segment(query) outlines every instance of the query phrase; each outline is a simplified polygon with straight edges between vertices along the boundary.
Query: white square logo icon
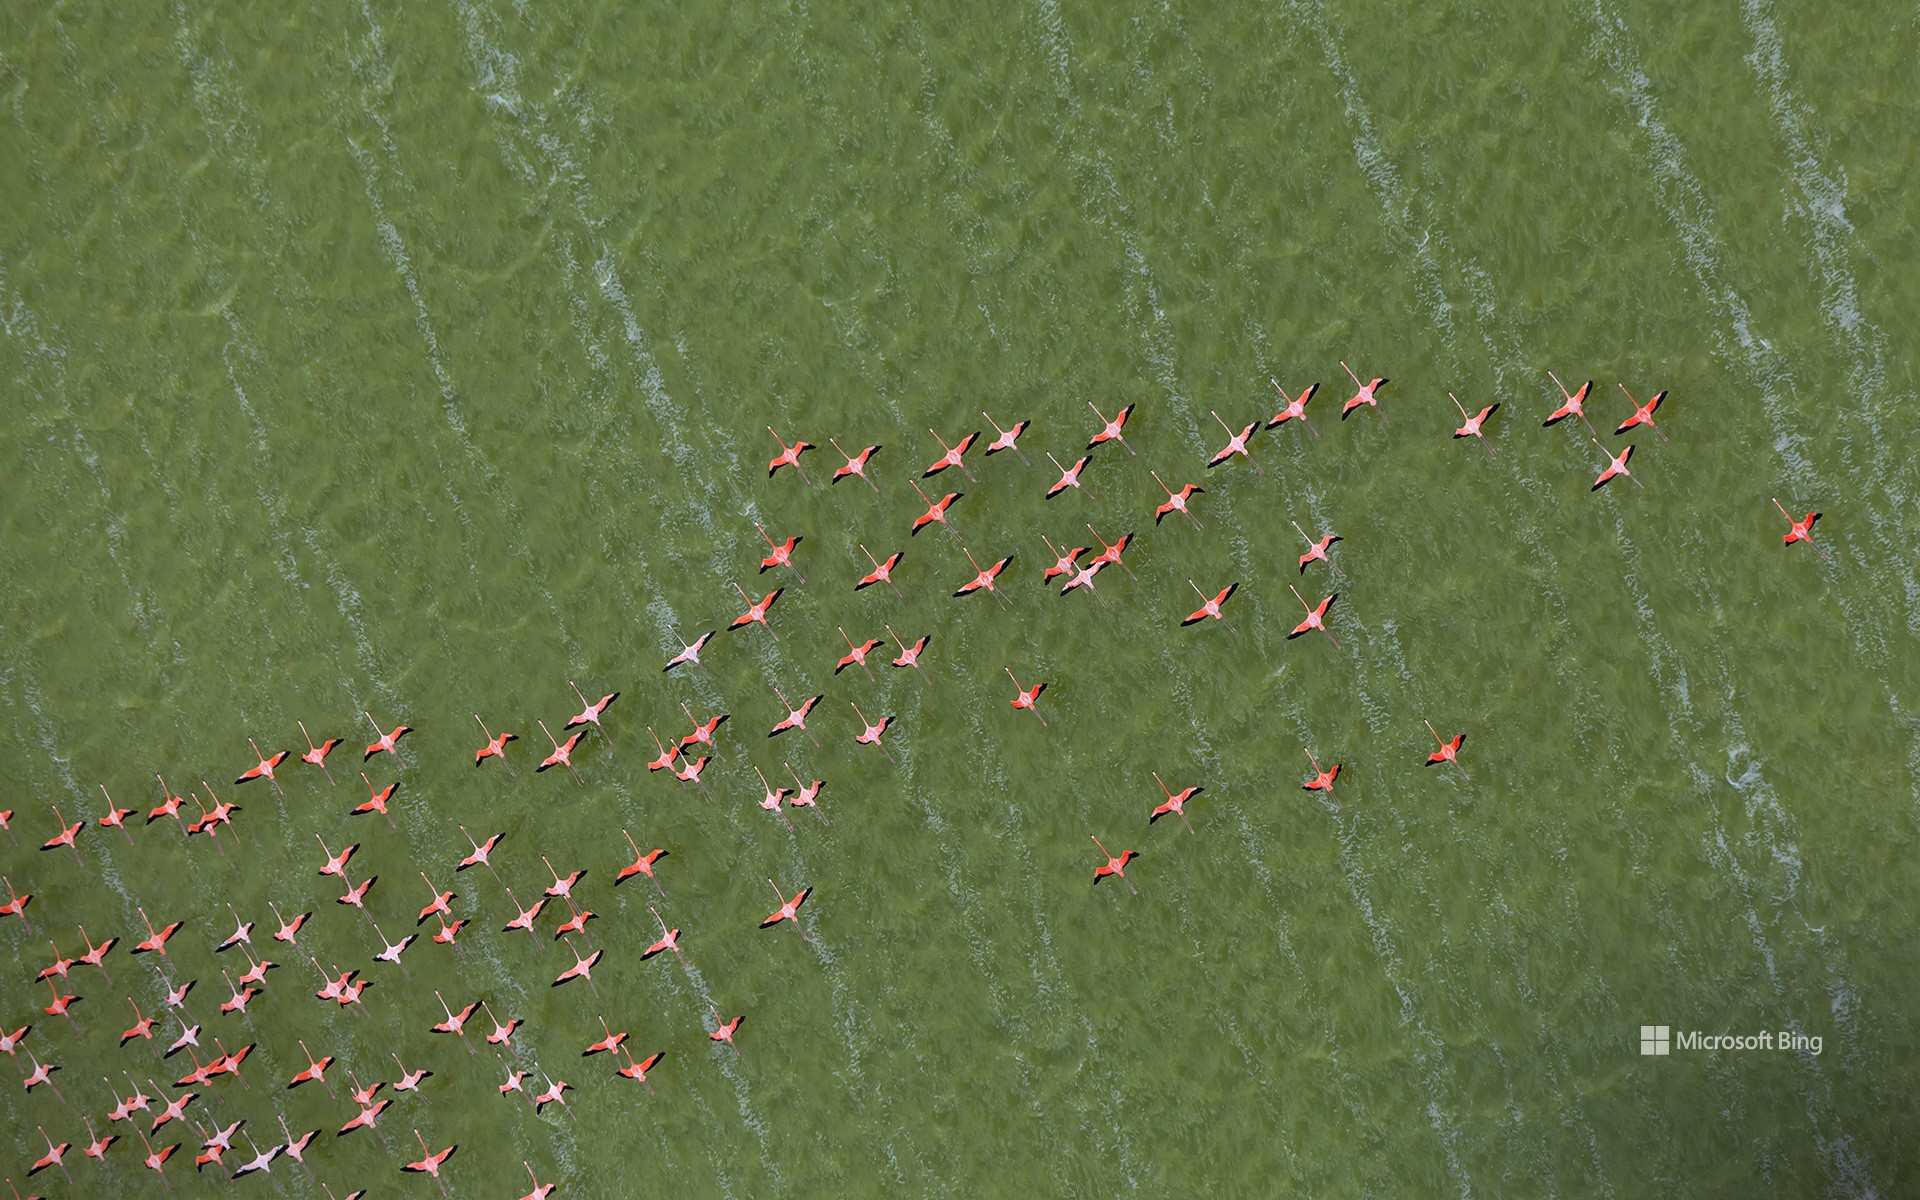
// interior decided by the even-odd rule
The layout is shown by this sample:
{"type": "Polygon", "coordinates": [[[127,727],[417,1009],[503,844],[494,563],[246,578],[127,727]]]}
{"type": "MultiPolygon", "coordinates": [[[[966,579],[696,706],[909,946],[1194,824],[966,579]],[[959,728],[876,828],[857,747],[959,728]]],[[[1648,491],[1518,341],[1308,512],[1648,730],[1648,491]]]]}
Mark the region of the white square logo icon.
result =
{"type": "Polygon", "coordinates": [[[1643,1056],[1652,1055],[1668,1055],[1670,1051],[1670,1027],[1666,1026],[1642,1025],[1640,1029],[1640,1051],[1643,1056]]]}

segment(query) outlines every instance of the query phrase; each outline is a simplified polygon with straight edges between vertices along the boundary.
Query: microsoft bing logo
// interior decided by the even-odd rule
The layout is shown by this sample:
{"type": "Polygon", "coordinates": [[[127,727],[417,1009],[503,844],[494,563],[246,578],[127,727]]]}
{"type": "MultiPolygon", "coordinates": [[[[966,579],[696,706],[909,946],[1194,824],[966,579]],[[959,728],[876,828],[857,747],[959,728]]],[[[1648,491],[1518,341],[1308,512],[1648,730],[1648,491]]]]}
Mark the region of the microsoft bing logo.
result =
{"type": "Polygon", "coordinates": [[[1640,1029],[1640,1052],[1643,1056],[1656,1055],[1668,1055],[1670,1051],[1670,1027],[1666,1026],[1642,1025],[1640,1029]]]}

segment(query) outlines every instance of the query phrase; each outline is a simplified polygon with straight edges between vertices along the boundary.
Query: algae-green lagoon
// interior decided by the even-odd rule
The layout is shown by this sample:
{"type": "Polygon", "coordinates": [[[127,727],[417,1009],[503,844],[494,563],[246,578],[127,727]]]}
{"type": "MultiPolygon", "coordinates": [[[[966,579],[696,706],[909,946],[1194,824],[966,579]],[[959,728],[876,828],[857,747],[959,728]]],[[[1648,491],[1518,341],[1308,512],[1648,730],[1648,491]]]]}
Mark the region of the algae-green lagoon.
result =
{"type": "Polygon", "coordinates": [[[1883,7],[1670,6],[1613,0],[1543,10],[1461,5],[16,4],[0,12],[0,759],[12,840],[0,846],[25,913],[0,921],[21,1081],[53,1063],[52,1086],[5,1088],[6,1172],[25,1194],[438,1194],[401,1166],[458,1144],[440,1170],[450,1195],[514,1196],[556,1182],[556,1196],[1910,1196],[1919,1178],[1914,851],[1920,618],[1912,451],[1914,12],[1883,7]],[[171,1095],[197,1061],[253,1044],[184,1119],[105,1118],[132,1090],[171,1095]],[[908,533],[925,506],[910,485],[949,441],[986,434],[929,498],[962,492],[950,526],[908,533]],[[1131,535],[1123,569],[1057,596],[1053,548],[1131,535]],[[645,765],[664,740],[728,712],[698,787],[645,765]],[[163,797],[241,805],[212,838],[143,822],[163,797]],[[1246,424],[1318,382],[1307,418],[1252,435],[1249,461],[1205,462],[1246,424]],[[620,691],[564,770],[534,771],[586,698],[620,691]],[[1130,403],[1126,437],[1093,450],[1078,490],[1043,499],[1101,424],[1130,403]],[[763,811],[766,788],[824,779],[817,810],[763,811]],[[414,918],[438,891],[468,922],[451,946],[414,918]],[[194,1170],[201,1132],[245,1121],[223,1166],[194,1170]],[[1563,402],[1552,378],[1594,382],[1583,421],[1541,422],[1563,402]],[[222,1013],[250,955],[275,962],[244,1012],[222,1013]],[[226,1173],[292,1134],[323,1132],[251,1178],[226,1173]],[[724,632],[752,598],[784,586],[768,625],[724,632]],[[570,896],[506,931],[555,878],[584,869],[570,896]],[[1613,434],[1638,400],[1666,390],[1658,426],[1613,434]],[[314,998],[328,975],[372,981],[353,1006],[314,998]],[[1321,634],[1288,639],[1307,605],[1340,594],[1321,634]],[[1812,542],[1783,547],[1782,515],[1823,512],[1812,542]],[[773,428],[805,453],[806,478],[769,462],[773,428]],[[268,782],[231,783],[261,752],[293,751],[268,782]],[[1199,786],[1182,819],[1147,820],[1169,788],[1199,786]],[[1384,376],[1378,407],[1340,417],[1360,379],[1384,376]],[[1182,515],[1154,522],[1167,486],[1201,485],[1182,515]],[[898,636],[932,635],[917,669],[893,668],[898,636]],[[648,878],[613,884],[637,850],[666,849],[648,878]],[[1458,765],[1425,768],[1439,736],[1466,733],[1458,765]],[[381,1079],[374,1129],[337,1135],[381,1079]],[[950,595],[1009,553],[993,594],[950,595]],[[871,488],[833,469],[871,443],[871,488]],[[1303,530],[1342,537],[1301,572],[1303,530]],[[1237,583],[1221,615],[1183,629],[1195,607],[1237,583]],[[164,959],[127,951],[182,921],[164,959]],[[287,1089],[314,1056],[334,1055],[325,1081],[287,1089]],[[1590,484],[1628,443],[1633,478],[1590,484]],[[483,999],[462,1039],[430,1028],[483,999]],[[1496,401],[1482,442],[1448,435],[1496,401]],[[661,672],[708,629],[700,667],[661,672]],[[766,732],[810,695],[806,731],[766,732]],[[757,927],[810,887],[799,922],[757,927]],[[684,956],[641,955],[660,936],[654,909],[684,956]],[[759,562],[797,534],[792,573],[759,562]],[[1030,418],[1015,455],[980,452],[1030,418]],[[863,722],[894,718],[880,746],[856,743],[863,722]],[[852,586],[893,552],[892,585],[852,586]],[[1342,763],[1333,798],[1301,789],[1342,763]]]}

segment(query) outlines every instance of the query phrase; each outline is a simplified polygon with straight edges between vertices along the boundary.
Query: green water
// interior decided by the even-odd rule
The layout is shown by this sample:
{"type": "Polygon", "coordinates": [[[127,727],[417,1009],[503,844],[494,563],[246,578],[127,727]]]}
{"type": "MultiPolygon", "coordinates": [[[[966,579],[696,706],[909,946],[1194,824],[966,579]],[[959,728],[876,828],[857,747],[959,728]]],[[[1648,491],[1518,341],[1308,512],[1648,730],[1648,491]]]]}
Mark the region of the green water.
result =
{"type": "MultiPolygon", "coordinates": [[[[66,1096],[5,1088],[5,1172],[21,1185],[47,1134],[76,1144],[45,1194],[163,1194],[128,1126],[101,1169],[78,1150],[133,1075],[165,1085],[191,1065],[114,1035],[165,997],[138,915],[188,922],[169,949],[205,1041],[259,1047],[189,1115],[327,1133],[251,1189],[293,1196],[438,1194],[399,1165],[452,1142],[451,1195],[519,1196],[527,1163],[562,1196],[1907,1196],[1914,1191],[1916,662],[1912,125],[1913,12],[1605,3],[1544,12],[1458,5],[694,6],[439,4],[259,8],[25,3],[0,10],[0,692],[9,880],[34,903],[0,928],[10,970],[1,1012],[66,1096]],[[953,526],[982,563],[1014,552],[1003,595],[949,598],[974,569],[940,529],[909,538],[913,476],[981,415],[1034,419],[1018,460],[972,454],[953,526]],[[456,873],[466,829],[507,834],[493,862],[521,902],[581,866],[597,985],[547,986],[573,959],[564,945],[499,930],[518,908],[486,871],[456,873]],[[567,1110],[500,1098],[501,1060],[430,1033],[436,992],[522,1019],[514,1058],[573,1085],[567,1110]],[[56,818],[158,803],[155,776],[244,805],[218,847],[167,824],[80,833],[81,852],[37,853],[56,818]],[[430,878],[473,923],[453,950],[421,939],[395,969],[320,866],[316,834],[379,879],[367,906],[387,938],[411,930],[430,878]],[[1588,493],[1604,460],[1576,421],[1540,428],[1559,396],[1547,374],[1598,381],[1589,408],[1604,435],[1631,410],[1615,385],[1670,394],[1624,479],[1588,493]],[[772,626],[717,637],[701,674],[659,672],[666,657],[766,587],[756,524],[805,537],[772,626]],[[681,704],[732,714],[702,795],[643,768],[656,731],[685,733],[681,704]],[[1043,537],[1082,546],[1087,525],[1138,538],[1095,598],[1042,590],[1043,537]],[[280,965],[245,1017],[217,1012],[229,900],[280,965]],[[1820,1036],[1822,1053],[1638,1052],[1645,1025],[1820,1036]],[[360,1012],[313,1000],[319,973],[268,934],[269,905],[315,913],[299,947],[375,981],[360,1012]],[[1278,408],[1268,379],[1323,386],[1312,420],[1255,436],[1257,461],[1204,470],[1224,432],[1278,408]],[[789,438],[884,446],[865,486],[829,483],[831,448],[768,480],[769,423],[789,438]],[[530,769],[577,702],[566,684],[623,694],[567,774],[530,769]],[[349,743],[330,760],[338,788],[292,758],[268,786],[225,787],[262,747],[303,749],[296,722],[349,743]],[[394,1079],[394,1055],[435,1075],[350,1138],[345,1077],[394,1079]],[[1128,443],[1096,451],[1081,493],[1040,497],[1099,424],[1089,408],[1137,403],[1128,443]],[[882,626],[933,637],[924,672],[831,668],[882,626]],[[69,978],[76,1032],[33,978],[85,928],[122,946],[69,978]],[[663,1060],[647,1089],[580,1055],[604,1017],[663,1060]],[[366,768],[398,823],[355,815],[366,710],[417,731],[366,768]],[[785,763],[829,787],[789,828],[755,804],[785,763]],[[1301,613],[1285,585],[1341,593],[1327,638],[1284,639],[1301,613]],[[805,928],[762,930],[772,878],[812,888],[805,928]],[[803,734],[767,741],[778,689],[826,696],[803,734]],[[302,1041],[337,1058],[335,1092],[286,1090],[302,1041]],[[1192,581],[1242,585],[1219,622],[1183,629],[1192,581]],[[1205,789],[1179,822],[1147,823],[1157,773],[1205,789]],[[908,552],[890,590],[853,591],[863,545],[908,552]],[[1771,500],[1825,512],[1814,546],[1783,547],[1771,500]],[[1428,721],[1467,736],[1461,772],[1423,769],[1428,721]],[[1304,748],[1344,765],[1337,809],[1304,792],[1304,748]],[[1393,381],[1344,424],[1342,361],[1393,381]],[[1449,392],[1495,413],[1486,445],[1454,440],[1449,392]],[[1208,490],[1158,528],[1152,472],[1208,490]],[[671,857],[616,891],[627,831],[671,857]],[[1345,539],[1301,579],[1292,521],[1345,539]],[[897,716],[883,752],[857,744],[850,705],[897,716]],[[638,955],[656,935],[650,904],[682,930],[686,962],[638,955]],[[477,772],[475,714],[523,739],[477,772]],[[1095,890],[1092,836],[1143,856],[1095,890]],[[1046,688],[1039,721],[1012,709],[1005,668],[1046,688]],[[737,1059],[704,1033],[743,1012],[737,1059]]],[[[216,1194],[187,1130],[172,1189],[216,1194]]]]}

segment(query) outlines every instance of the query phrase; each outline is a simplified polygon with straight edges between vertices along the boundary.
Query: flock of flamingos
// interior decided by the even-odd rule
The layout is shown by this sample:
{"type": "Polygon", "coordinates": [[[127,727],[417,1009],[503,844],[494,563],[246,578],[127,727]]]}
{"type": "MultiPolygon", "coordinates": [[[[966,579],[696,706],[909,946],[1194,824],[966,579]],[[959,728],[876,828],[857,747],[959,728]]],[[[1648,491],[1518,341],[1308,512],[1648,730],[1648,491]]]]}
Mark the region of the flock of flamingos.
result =
{"type": "MultiPolygon", "coordinates": [[[[341,1009],[378,1003],[365,994],[374,981],[357,966],[323,965],[300,944],[301,931],[314,916],[297,898],[290,898],[291,919],[270,902],[272,921],[256,944],[256,922],[267,914],[234,915],[231,934],[203,928],[182,942],[201,966],[208,964],[203,947],[222,956],[219,972],[228,995],[218,1001],[214,1028],[204,1026],[194,1010],[207,996],[192,997],[197,980],[185,977],[170,953],[170,941],[200,919],[170,919],[156,927],[141,908],[142,929],[125,931],[132,956],[147,956],[165,1005],[147,1013],[131,995],[126,997],[134,1021],[119,1037],[127,1065],[120,1071],[128,1089],[124,1096],[111,1080],[103,1080],[112,1098],[100,1124],[72,1107],[53,1077],[61,1068],[51,1037],[38,1031],[63,1017],[77,1037],[83,1033],[69,1009],[82,998],[64,989],[94,977],[111,987],[106,959],[124,938],[110,935],[96,945],[82,926],[73,930],[87,950],[69,958],[54,938],[51,962],[35,980],[49,985],[51,1002],[28,1020],[14,1014],[0,1026],[0,1049],[22,1062],[25,1091],[47,1096],[36,1120],[48,1151],[25,1171],[29,1177],[53,1168],[67,1176],[70,1153],[77,1144],[90,1169],[108,1171],[108,1156],[121,1141],[135,1143],[126,1150],[165,1180],[171,1158],[190,1143],[178,1139],[190,1130],[195,1169],[203,1179],[210,1167],[237,1179],[269,1171],[284,1157],[306,1169],[306,1156],[325,1144],[318,1129],[296,1135],[283,1116],[277,1118],[279,1137],[262,1147],[245,1118],[234,1119],[214,1089],[229,1076],[245,1085],[241,1070],[255,1045],[244,1040],[249,1007],[272,995],[268,974],[279,966],[268,955],[300,959],[316,973],[322,985],[312,995],[341,1009]],[[192,1067],[175,1078],[183,1054],[192,1067]],[[225,1048],[225,1036],[235,1036],[236,1049],[225,1048]],[[58,1141],[45,1126],[51,1125],[63,1136],[58,1141]],[[78,973],[84,967],[95,969],[97,976],[78,973]],[[71,1126],[75,1114],[83,1119],[80,1127],[71,1126]]],[[[393,1055],[397,1077],[389,1080],[378,1063],[364,1062],[336,1070],[336,1057],[323,1051],[317,1057],[302,1039],[297,1045],[306,1066],[283,1084],[287,1089],[314,1084],[332,1094],[338,1080],[351,1098],[334,1138],[376,1128],[390,1107],[416,1096],[434,1072],[417,1064],[410,1070],[393,1055]]],[[[543,916],[554,917],[552,939],[566,941],[570,964],[551,981],[554,988],[582,980],[592,989],[592,971],[604,955],[601,948],[582,955],[573,940],[595,916],[578,889],[588,870],[576,868],[563,875],[542,855],[551,886],[525,906],[495,873],[513,915],[501,932],[537,935],[543,916]]],[[[445,1019],[432,1025],[433,1032],[464,1040],[477,1010],[492,1029],[483,1035],[500,1056],[505,1076],[498,1089],[503,1098],[524,1100],[540,1111],[552,1104],[568,1105],[564,1094],[573,1086],[536,1068],[514,1043],[523,1023],[516,1019],[500,1020],[487,1002],[476,1001],[456,1010],[436,991],[445,1019]]],[[[366,898],[379,877],[355,861],[359,842],[335,851],[320,840],[317,875],[335,879],[343,890],[334,902],[359,910],[371,933],[365,970],[403,969],[402,957],[419,935],[411,931],[391,942],[367,908],[366,898]]],[[[145,813],[145,826],[171,819],[186,840],[202,836],[218,850],[222,827],[231,825],[241,806],[218,795],[211,784],[183,799],[160,777],[161,803],[145,813]]],[[[725,712],[700,719],[682,702],[692,732],[663,743],[649,726],[658,755],[647,764],[651,771],[667,771],[708,797],[700,776],[716,751],[725,712]]],[[[1042,577],[1048,585],[1058,581],[1063,596],[1084,588],[1098,599],[1095,577],[1108,566],[1121,566],[1133,535],[1108,543],[1087,525],[1102,550],[1090,556],[1088,547],[1059,548],[1047,538],[1048,561],[1042,577]]],[[[604,738],[607,709],[621,694],[612,691],[591,702],[570,683],[583,708],[563,725],[569,737],[559,741],[542,720],[537,723],[551,750],[534,769],[540,773],[559,766],[571,773],[582,739],[595,730],[604,738]]],[[[597,1039],[591,1030],[576,1035],[584,1045],[583,1056],[607,1055],[617,1076],[643,1085],[666,1053],[658,1049],[637,1058],[627,1045],[628,1033],[615,1031],[600,1017],[597,1039]]],[[[1069,467],[1047,454],[1061,475],[1045,494],[1049,500],[1085,485],[1082,479],[1094,452],[1112,442],[1133,456],[1124,432],[1136,406],[1130,404],[1109,419],[1094,408],[1099,422],[1083,453],[1069,467]]],[[[1643,487],[1628,469],[1634,446],[1627,444],[1617,454],[1603,446],[1585,411],[1593,384],[1589,381],[1571,394],[1554,379],[1565,401],[1544,420],[1550,427],[1572,416],[1580,420],[1608,463],[1591,485],[1596,490],[1622,476],[1643,487]]],[[[413,864],[428,888],[429,903],[420,909],[415,927],[436,921],[432,942],[453,946],[473,918],[453,915],[453,891],[442,888],[418,863],[413,864]]],[[[819,800],[826,781],[804,779],[787,765],[794,787],[774,786],[760,776],[765,793],[758,804],[786,820],[785,808],[809,808],[825,823],[819,800]]],[[[494,873],[493,856],[503,853],[503,832],[476,841],[462,824],[458,830],[468,852],[435,868],[450,874],[480,867],[494,873]]],[[[974,573],[952,593],[961,598],[984,589],[1002,603],[1003,575],[1015,556],[1010,553],[983,566],[961,545],[974,573]]],[[[1194,499],[1205,490],[1191,483],[1172,489],[1156,471],[1149,472],[1167,498],[1154,509],[1155,525],[1174,514],[1200,528],[1194,499]]],[[[926,506],[907,531],[910,537],[936,523],[960,542],[951,522],[960,491],[931,498],[915,479],[912,485],[926,506]]],[[[777,640],[772,615],[784,589],[776,587],[757,600],[734,585],[747,607],[727,628],[737,631],[756,625],[777,640]]],[[[1319,633],[1337,648],[1332,616],[1337,591],[1311,604],[1294,588],[1305,613],[1288,637],[1319,633]]],[[[790,894],[769,879],[779,905],[761,923],[762,929],[791,923],[802,937],[808,937],[800,912],[813,890],[805,886],[790,894]]],[[[435,1149],[414,1129],[420,1157],[401,1163],[400,1170],[432,1175],[442,1186],[458,1144],[435,1149]]],[[[1215,469],[1238,457],[1259,472],[1248,445],[1261,422],[1250,422],[1237,432],[1214,414],[1228,437],[1225,446],[1204,465],[1215,469]]],[[[1186,626],[1217,619],[1231,626],[1225,610],[1239,586],[1234,582],[1210,595],[1189,579],[1202,604],[1179,621],[1186,626]]],[[[1283,407],[1264,427],[1271,430],[1297,421],[1306,433],[1319,437],[1306,414],[1317,384],[1292,397],[1275,381],[1283,407]]],[[[59,828],[39,848],[57,857],[69,853],[84,866],[80,838],[86,819],[68,822],[58,805],[53,807],[59,828]]],[[[250,739],[255,763],[237,776],[236,785],[264,780],[278,790],[288,750],[265,752],[250,739]]],[[[953,469],[975,480],[966,458],[980,434],[969,434],[950,445],[935,435],[944,453],[920,474],[925,479],[953,469]]],[[[1364,383],[1343,363],[1357,390],[1339,411],[1343,420],[1362,408],[1372,409],[1382,423],[1390,423],[1378,396],[1387,379],[1378,377],[1364,383]]],[[[411,730],[404,723],[385,730],[366,713],[377,739],[364,747],[363,763],[385,754],[385,762],[402,766],[400,742],[411,730]]],[[[786,715],[769,730],[769,738],[797,730],[814,740],[807,723],[823,696],[815,694],[794,705],[775,689],[786,715]]],[[[484,743],[475,751],[476,768],[495,761],[514,774],[507,748],[519,735],[494,731],[476,714],[484,743]]],[[[613,887],[644,874],[666,896],[654,874],[665,849],[641,852],[629,833],[626,840],[635,857],[616,872],[613,887]]],[[[1308,549],[1297,559],[1301,576],[1317,564],[1340,576],[1328,551],[1340,538],[1331,531],[1315,538],[1296,525],[1308,549]]],[[[894,721],[890,714],[871,719],[850,699],[860,729],[852,741],[892,756],[884,741],[894,721]]],[[[804,585],[796,558],[799,535],[777,542],[761,528],[771,552],[760,563],[761,572],[782,568],[804,585]]],[[[1628,395],[1632,413],[1613,431],[1616,437],[1644,427],[1665,438],[1654,417],[1666,394],[1660,391],[1643,404],[1628,395]]],[[[1133,888],[1125,873],[1137,852],[1129,848],[1113,854],[1095,837],[1100,859],[1093,869],[1094,884],[1111,876],[1133,888]]],[[[857,591],[883,584],[899,593],[893,577],[904,551],[879,559],[860,546],[873,569],[852,584],[857,591]]],[[[879,444],[850,455],[828,440],[846,461],[832,473],[833,484],[856,476],[879,492],[868,471],[879,444]]],[[[1193,831],[1184,809],[1202,787],[1174,791],[1154,775],[1167,798],[1147,814],[1149,824],[1170,813],[1193,831]]],[[[1463,423],[1452,432],[1455,438],[1476,438],[1492,454],[1495,448],[1486,442],[1486,424],[1501,405],[1491,404],[1472,415],[1454,398],[1463,423]]],[[[327,757],[343,743],[337,736],[314,743],[302,721],[298,726],[308,749],[298,760],[322,771],[329,784],[334,783],[327,757]]],[[[782,452],[769,463],[769,477],[789,466],[810,487],[801,457],[816,447],[802,440],[788,445],[769,427],[782,452]]],[[[1031,466],[1019,443],[1031,422],[1022,420],[1005,429],[987,417],[998,436],[984,448],[987,457],[1007,450],[1031,466]]],[[[132,844],[136,810],[117,806],[102,784],[108,810],[93,821],[102,831],[116,830],[132,844]]],[[[854,666],[871,676],[868,658],[884,644],[875,638],[857,644],[841,630],[848,651],[834,666],[835,675],[854,666]]],[[[651,906],[659,936],[638,953],[643,960],[668,952],[680,956],[679,933],[651,906]]],[[[1451,764],[1466,775],[1460,756],[1464,733],[1445,739],[1428,723],[1438,748],[1426,758],[1427,765],[1451,764]]],[[[379,814],[392,824],[388,809],[398,782],[377,788],[363,771],[370,797],[351,811],[361,815],[379,814]]],[[[1325,794],[1330,801],[1342,766],[1337,761],[1324,768],[1308,749],[1312,772],[1302,788],[1325,794]]],[[[932,640],[927,634],[909,644],[885,626],[899,653],[891,666],[917,669],[932,640]]],[[[1039,703],[1046,682],[1023,686],[1007,667],[1014,691],[1010,704],[1045,721],[1039,703]]],[[[702,670],[701,655],[717,632],[707,632],[672,657],[663,668],[702,670]]],[[[28,911],[33,892],[16,892],[10,876],[2,878],[8,895],[0,916],[18,918],[31,934],[28,911]]],[[[724,1017],[716,1008],[706,1037],[731,1049],[745,1016],[724,1017]]],[[[1816,511],[1796,520],[1781,507],[1790,527],[1783,542],[1812,541],[1816,511]]],[[[534,1187],[524,1200],[545,1200],[557,1185],[542,1184],[529,1164],[534,1187]]],[[[327,1194],[337,1200],[365,1195],[364,1188],[337,1196],[328,1185],[327,1194]]],[[[10,810],[0,814],[0,823],[12,838],[10,810]]],[[[57,861],[40,860],[40,864],[58,872],[57,861]]],[[[44,903],[37,913],[49,917],[44,903]]]]}

